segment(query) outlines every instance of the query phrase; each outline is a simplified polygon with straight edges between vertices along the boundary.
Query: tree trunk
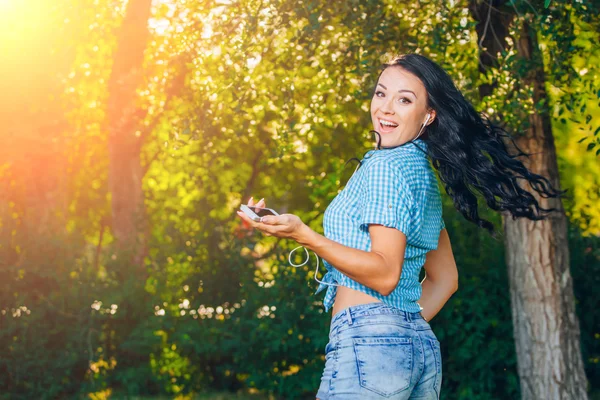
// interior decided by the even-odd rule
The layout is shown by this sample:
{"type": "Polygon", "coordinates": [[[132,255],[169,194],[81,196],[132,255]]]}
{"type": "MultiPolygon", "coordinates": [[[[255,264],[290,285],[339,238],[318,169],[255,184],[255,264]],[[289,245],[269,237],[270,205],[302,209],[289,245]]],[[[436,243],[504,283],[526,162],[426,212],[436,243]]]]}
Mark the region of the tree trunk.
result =
{"type": "MultiPolygon", "coordinates": [[[[525,187],[535,195],[541,207],[558,209],[545,220],[536,222],[523,218],[514,220],[510,217],[503,218],[506,241],[506,256],[508,268],[515,341],[522,400],[560,400],[587,399],[587,384],[580,347],[580,331],[575,309],[572,279],[570,274],[566,216],[560,199],[544,199],[529,187],[525,187]]],[[[555,188],[559,188],[559,175],[549,112],[530,114],[529,126],[523,134],[515,138],[517,145],[531,156],[523,161],[530,171],[547,177],[555,188]]],[[[509,23],[513,20],[493,9],[490,13],[488,3],[478,5],[472,1],[471,11],[478,23],[477,30],[480,42],[484,47],[488,43],[487,53],[482,49],[480,59],[482,65],[489,66],[495,62],[494,56],[506,45],[505,37],[509,23]]],[[[518,55],[533,65],[524,81],[534,87],[534,103],[546,98],[545,78],[541,56],[537,46],[536,33],[525,23],[516,42],[518,55]]],[[[484,87],[481,91],[482,96],[488,94],[494,88],[484,87]]]]}
{"type": "Polygon", "coordinates": [[[149,32],[147,26],[151,8],[151,0],[129,0],[126,15],[119,33],[113,68],[109,82],[108,116],[109,142],[109,188],[111,195],[112,219],[112,227],[117,243],[117,247],[121,254],[126,254],[130,261],[144,274],[144,257],[147,251],[147,224],[142,186],[143,170],[141,163],[141,151],[143,135],[140,134],[140,122],[145,113],[137,107],[136,101],[137,97],[136,90],[142,82],[142,70],[144,54],[149,37],[149,32]]]}

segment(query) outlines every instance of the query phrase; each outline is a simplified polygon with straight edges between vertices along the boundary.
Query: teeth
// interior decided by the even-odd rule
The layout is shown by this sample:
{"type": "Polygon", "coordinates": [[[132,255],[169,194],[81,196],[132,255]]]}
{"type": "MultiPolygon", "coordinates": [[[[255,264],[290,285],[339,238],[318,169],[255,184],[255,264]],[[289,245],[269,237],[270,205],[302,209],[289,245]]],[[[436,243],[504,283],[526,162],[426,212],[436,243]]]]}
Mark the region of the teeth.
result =
{"type": "Polygon", "coordinates": [[[398,125],[388,121],[382,120],[380,120],[380,122],[381,124],[386,126],[397,127],[398,125]]]}

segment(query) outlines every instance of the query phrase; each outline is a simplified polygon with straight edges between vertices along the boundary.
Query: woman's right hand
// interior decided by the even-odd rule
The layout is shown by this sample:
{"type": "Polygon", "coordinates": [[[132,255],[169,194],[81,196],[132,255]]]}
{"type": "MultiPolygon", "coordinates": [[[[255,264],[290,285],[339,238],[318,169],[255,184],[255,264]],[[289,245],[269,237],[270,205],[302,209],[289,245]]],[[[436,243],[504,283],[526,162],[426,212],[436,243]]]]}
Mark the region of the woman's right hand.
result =
{"type": "MultiPolygon", "coordinates": [[[[240,227],[238,228],[240,229],[237,234],[239,238],[241,238],[247,236],[251,236],[254,229],[248,222],[242,219],[242,222],[240,227]]],[[[247,206],[252,206],[265,208],[266,206],[264,199],[259,200],[256,204],[252,196],[248,201],[247,206]]]]}
{"type": "MultiPolygon", "coordinates": [[[[255,202],[252,196],[248,201],[247,205],[250,206],[260,207],[265,208],[266,206],[264,199],[264,198],[255,203],[255,202]]],[[[254,228],[246,223],[247,222],[243,222],[244,227],[249,231],[252,232],[254,228]]]]}

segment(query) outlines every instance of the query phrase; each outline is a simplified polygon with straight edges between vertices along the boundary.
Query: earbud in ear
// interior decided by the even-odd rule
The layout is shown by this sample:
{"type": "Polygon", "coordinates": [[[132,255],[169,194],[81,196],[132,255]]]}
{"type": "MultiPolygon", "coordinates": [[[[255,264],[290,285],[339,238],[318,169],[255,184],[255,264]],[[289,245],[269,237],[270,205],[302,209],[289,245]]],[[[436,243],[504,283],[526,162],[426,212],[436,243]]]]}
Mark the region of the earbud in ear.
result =
{"type": "Polygon", "coordinates": [[[430,113],[428,113],[426,117],[425,122],[424,121],[423,125],[426,126],[430,118],[430,113]]]}
{"type": "Polygon", "coordinates": [[[424,122],[422,125],[420,130],[418,134],[413,140],[414,140],[418,139],[423,132],[430,118],[430,113],[428,113],[424,122]]]}

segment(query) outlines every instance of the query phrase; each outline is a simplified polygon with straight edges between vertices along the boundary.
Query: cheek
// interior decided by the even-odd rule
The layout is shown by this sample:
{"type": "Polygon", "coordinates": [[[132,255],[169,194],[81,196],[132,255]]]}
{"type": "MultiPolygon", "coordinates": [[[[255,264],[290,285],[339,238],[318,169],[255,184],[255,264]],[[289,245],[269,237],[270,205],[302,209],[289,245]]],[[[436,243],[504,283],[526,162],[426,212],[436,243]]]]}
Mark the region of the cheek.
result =
{"type": "Polygon", "coordinates": [[[400,105],[396,107],[395,111],[398,116],[404,123],[409,125],[416,124],[417,122],[417,114],[414,109],[413,107],[407,106],[402,106],[400,105]]]}

